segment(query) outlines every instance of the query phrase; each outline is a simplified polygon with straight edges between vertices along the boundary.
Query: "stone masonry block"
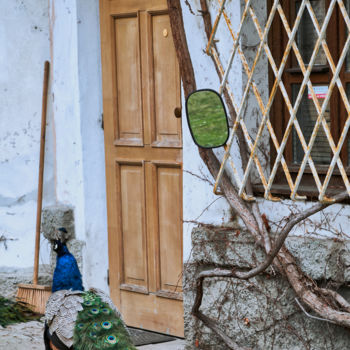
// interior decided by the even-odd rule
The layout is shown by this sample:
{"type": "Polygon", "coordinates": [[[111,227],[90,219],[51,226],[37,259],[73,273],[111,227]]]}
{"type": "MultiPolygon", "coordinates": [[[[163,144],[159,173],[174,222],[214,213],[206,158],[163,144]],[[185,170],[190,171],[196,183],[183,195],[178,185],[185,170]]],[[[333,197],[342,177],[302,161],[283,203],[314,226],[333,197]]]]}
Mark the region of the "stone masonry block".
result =
{"type": "MultiPolygon", "coordinates": [[[[240,346],[257,350],[303,349],[318,350],[324,349],[341,350],[350,348],[350,333],[345,329],[327,322],[313,319],[305,315],[296,302],[296,295],[285,277],[271,270],[245,281],[231,278],[213,278],[204,280],[204,291],[201,311],[207,316],[213,319],[224,332],[240,346]]],[[[264,253],[255,243],[249,234],[236,228],[214,227],[202,226],[192,230],[192,259],[184,267],[184,306],[186,350],[198,349],[205,350],[224,350],[228,348],[213,333],[191,314],[195,293],[195,275],[217,264],[231,265],[241,268],[251,268],[264,259],[264,253]]],[[[301,269],[320,284],[338,286],[338,292],[349,301],[350,296],[349,279],[350,275],[348,271],[350,266],[349,243],[331,239],[319,239],[308,237],[289,237],[285,244],[299,262],[301,269]]],[[[307,311],[312,312],[304,305],[307,311]]]]}
{"type": "Polygon", "coordinates": [[[71,239],[75,239],[74,218],[74,212],[72,207],[60,205],[58,206],[52,206],[44,208],[42,212],[42,220],[41,231],[46,239],[47,238],[50,241],[56,238],[56,233],[57,229],[61,227],[65,227],[68,233],[60,237],[65,242],[71,239]]]}

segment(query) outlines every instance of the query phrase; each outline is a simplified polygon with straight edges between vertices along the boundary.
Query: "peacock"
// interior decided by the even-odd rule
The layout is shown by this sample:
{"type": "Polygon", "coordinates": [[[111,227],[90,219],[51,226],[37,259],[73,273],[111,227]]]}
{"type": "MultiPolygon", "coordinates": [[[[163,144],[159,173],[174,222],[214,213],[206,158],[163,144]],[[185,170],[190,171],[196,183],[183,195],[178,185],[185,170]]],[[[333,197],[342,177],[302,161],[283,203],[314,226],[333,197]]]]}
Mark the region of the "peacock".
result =
{"type": "MultiPolygon", "coordinates": [[[[53,250],[57,253],[56,263],[56,267],[54,271],[52,287],[52,291],[53,293],[60,290],[69,289],[83,291],[82,276],[79,269],[75,258],[69,251],[66,245],[60,239],[54,240],[53,250]]],[[[58,231],[60,232],[67,233],[67,230],[64,228],[59,228],[58,231]]]]}
{"type": "Polygon", "coordinates": [[[109,296],[101,290],[94,288],[85,291],[83,287],[81,276],[77,263],[73,255],[69,251],[65,243],[58,239],[54,241],[54,249],[57,254],[57,260],[53,278],[53,293],[50,297],[46,306],[44,340],[46,350],[53,350],[57,349],[62,350],[88,350],[107,349],[136,350],[131,340],[130,335],[123,321],[120,313],[113,303],[109,296]]]}

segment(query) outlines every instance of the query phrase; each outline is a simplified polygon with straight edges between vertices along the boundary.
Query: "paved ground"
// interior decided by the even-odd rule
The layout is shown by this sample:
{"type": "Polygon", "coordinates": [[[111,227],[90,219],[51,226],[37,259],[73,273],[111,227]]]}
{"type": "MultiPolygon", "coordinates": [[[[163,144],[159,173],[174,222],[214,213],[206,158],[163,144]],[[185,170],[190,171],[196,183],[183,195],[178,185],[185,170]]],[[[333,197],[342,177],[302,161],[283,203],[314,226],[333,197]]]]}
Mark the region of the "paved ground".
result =
{"type": "Polygon", "coordinates": [[[138,349],[147,350],[183,350],[185,345],[184,346],[185,342],[182,340],[178,340],[174,341],[151,345],[142,346],[138,347],[138,349]]]}
{"type": "MultiPolygon", "coordinates": [[[[9,326],[5,328],[0,328],[0,350],[44,350],[43,339],[42,341],[43,327],[43,323],[33,321],[31,322],[25,323],[9,326]]],[[[184,341],[180,340],[170,342],[152,345],[141,346],[137,349],[144,350],[184,350],[184,341]]]]}

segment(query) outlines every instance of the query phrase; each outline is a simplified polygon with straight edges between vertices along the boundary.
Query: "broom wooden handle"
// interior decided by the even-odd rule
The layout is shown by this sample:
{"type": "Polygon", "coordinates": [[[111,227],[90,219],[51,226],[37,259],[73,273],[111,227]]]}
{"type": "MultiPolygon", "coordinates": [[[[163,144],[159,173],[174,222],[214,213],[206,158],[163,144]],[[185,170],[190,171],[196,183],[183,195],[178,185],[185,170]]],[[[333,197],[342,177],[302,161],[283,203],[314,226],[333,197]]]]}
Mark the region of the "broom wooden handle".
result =
{"type": "Polygon", "coordinates": [[[39,171],[38,184],[37,208],[36,223],[35,249],[34,262],[33,284],[37,285],[38,283],[39,257],[40,245],[41,214],[42,210],[43,184],[44,167],[45,145],[46,126],[47,106],[47,100],[49,77],[49,73],[50,63],[46,60],[44,67],[43,91],[42,100],[41,132],[40,147],[39,171]]]}

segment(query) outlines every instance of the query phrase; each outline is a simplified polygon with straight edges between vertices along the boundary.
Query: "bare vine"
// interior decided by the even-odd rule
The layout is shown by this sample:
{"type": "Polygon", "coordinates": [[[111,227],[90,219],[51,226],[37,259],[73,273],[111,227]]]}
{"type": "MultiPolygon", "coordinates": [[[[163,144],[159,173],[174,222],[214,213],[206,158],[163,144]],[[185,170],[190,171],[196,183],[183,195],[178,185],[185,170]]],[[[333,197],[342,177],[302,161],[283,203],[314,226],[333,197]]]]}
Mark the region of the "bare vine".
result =
{"type": "MultiPolygon", "coordinates": [[[[277,269],[281,274],[285,276],[296,295],[299,303],[305,305],[318,315],[317,317],[350,329],[350,306],[344,298],[334,290],[318,287],[316,283],[300,269],[297,261],[287,248],[284,242],[291,230],[298,224],[306,220],[311,216],[323,210],[331,204],[316,203],[302,212],[292,211],[290,215],[274,225],[275,232],[272,236],[266,216],[262,215],[257,203],[246,203],[239,196],[228,175],[224,173],[221,184],[221,189],[227,201],[235,212],[242,220],[246,229],[255,240],[257,245],[263,248],[265,252],[265,260],[249,269],[239,269],[233,266],[214,266],[196,274],[195,299],[191,313],[200,320],[208,327],[231,349],[249,349],[240,346],[226,335],[216,321],[205,315],[200,309],[203,298],[205,280],[213,278],[231,278],[240,281],[247,281],[264,273],[267,268],[277,269]]],[[[191,59],[188,48],[182,15],[180,0],[167,0],[175,47],[178,57],[185,96],[196,89],[196,83],[191,59]]],[[[199,154],[211,174],[215,178],[219,170],[220,164],[212,150],[198,148],[199,154]]],[[[211,32],[211,19],[206,0],[200,0],[201,7],[199,11],[203,18],[204,26],[208,39],[211,32]]],[[[247,163],[247,147],[243,135],[238,133],[239,144],[243,165],[247,163]]],[[[226,89],[224,95],[231,119],[235,119],[235,113],[226,89]]],[[[341,202],[348,197],[347,191],[337,195],[335,203],[341,202]]],[[[222,72],[213,59],[214,66],[221,80],[222,72]]],[[[251,183],[247,182],[247,192],[252,193],[251,183]]],[[[309,348],[307,342],[304,347],[309,348]]],[[[328,220],[325,215],[324,220],[328,220]]]]}

